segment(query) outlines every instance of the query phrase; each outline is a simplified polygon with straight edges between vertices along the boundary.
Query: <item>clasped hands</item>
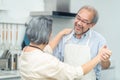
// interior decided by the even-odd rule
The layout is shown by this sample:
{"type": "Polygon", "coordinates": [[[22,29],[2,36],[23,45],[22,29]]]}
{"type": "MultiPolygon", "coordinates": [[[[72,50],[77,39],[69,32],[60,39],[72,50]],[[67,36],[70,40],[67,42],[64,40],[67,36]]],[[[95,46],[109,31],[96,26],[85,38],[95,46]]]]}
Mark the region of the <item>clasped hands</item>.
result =
{"type": "Polygon", "coordinates": [[[100,60],[100,61],[104,62],[108,61],[110,57],[112,54],[111,50],[108,49],[106,45],[104,45],[99,51],[98,55],[100,60]]]}

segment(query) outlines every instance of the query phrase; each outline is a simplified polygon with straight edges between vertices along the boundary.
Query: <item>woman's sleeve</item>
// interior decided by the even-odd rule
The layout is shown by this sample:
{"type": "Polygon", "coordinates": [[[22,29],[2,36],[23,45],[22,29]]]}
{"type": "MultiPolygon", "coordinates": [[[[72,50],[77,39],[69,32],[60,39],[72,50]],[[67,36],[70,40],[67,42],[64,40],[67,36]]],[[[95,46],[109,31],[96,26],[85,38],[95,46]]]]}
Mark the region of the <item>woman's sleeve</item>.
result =
{"type": "Polygon", "coordinates": [[[57,59],[54,59],[55,63],[57,63],[56,68],[55,67],[56,71],[55,69],[56,76],[53,76],[58,80],[71,80],[80,79],[83,75],[83,70],[81,66],[79,67],[74,67],[62,62],[57,59]]]}
{"type": "Polygon", "coordinates": [[[46,45],[46,46],[43,51],[46,53],[48,53],[52,54],[53,52],[52,47],[51,49],[50,45],[46,45]]]}

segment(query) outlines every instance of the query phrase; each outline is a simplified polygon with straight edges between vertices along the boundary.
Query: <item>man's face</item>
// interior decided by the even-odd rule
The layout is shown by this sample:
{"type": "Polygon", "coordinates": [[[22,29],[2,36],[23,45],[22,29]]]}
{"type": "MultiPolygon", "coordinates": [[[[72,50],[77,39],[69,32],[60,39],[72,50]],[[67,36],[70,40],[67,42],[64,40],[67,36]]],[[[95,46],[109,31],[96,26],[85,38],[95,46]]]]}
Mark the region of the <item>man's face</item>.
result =
{"type": "Polygon", "coordinates": [[[90,28],[93,26],[92,20],[94,16],[94,13],[86,9],[81,9],[83,10],[79,11],[75,18],[74,24],[74,28],[75,32],[77,35],[81,35],[85,32],[90,28]]]}

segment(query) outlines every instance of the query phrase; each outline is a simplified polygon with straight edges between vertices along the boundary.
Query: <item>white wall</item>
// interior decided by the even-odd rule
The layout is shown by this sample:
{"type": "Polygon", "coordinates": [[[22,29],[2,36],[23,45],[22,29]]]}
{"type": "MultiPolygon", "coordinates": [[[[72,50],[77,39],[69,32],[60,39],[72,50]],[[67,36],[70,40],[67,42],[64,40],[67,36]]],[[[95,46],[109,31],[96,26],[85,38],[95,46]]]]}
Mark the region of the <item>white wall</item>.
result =
{"type": "Polygon", "coordinates": [[[73,28],[73,22],[74,18],[66,18],[62,17],[56,18],[58,17],[54,18],[53,19],[53,31],[52,36],[54,37],[57,33],[65,28],[73,28]]]}

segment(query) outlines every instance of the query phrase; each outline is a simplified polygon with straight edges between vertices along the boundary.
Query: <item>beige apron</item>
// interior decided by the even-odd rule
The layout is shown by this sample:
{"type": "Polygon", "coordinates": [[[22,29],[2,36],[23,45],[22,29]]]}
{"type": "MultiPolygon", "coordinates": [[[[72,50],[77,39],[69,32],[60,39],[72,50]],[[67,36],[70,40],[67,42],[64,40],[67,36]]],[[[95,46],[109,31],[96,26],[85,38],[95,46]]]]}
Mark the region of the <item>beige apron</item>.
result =
{"type": "MultiPolygon", "coordinates": [[[[77,65],[77,67],[89,61],[90,59],[91,61],[90,48],[88,46],[89,40],[89,38],[86,45],[72,44],[73,43],[69,44],[66,44],[65,47],[64,58],[64,62],[74,66],[76,67],[77,65]]],[[[77,79],[74,80],[96,80],[96,78],[94,70],[91,70],[90,72],[81,78],[77,79]]],[[[88,35],[91,36],[91,35],[92,34],[88,35]]]]}

